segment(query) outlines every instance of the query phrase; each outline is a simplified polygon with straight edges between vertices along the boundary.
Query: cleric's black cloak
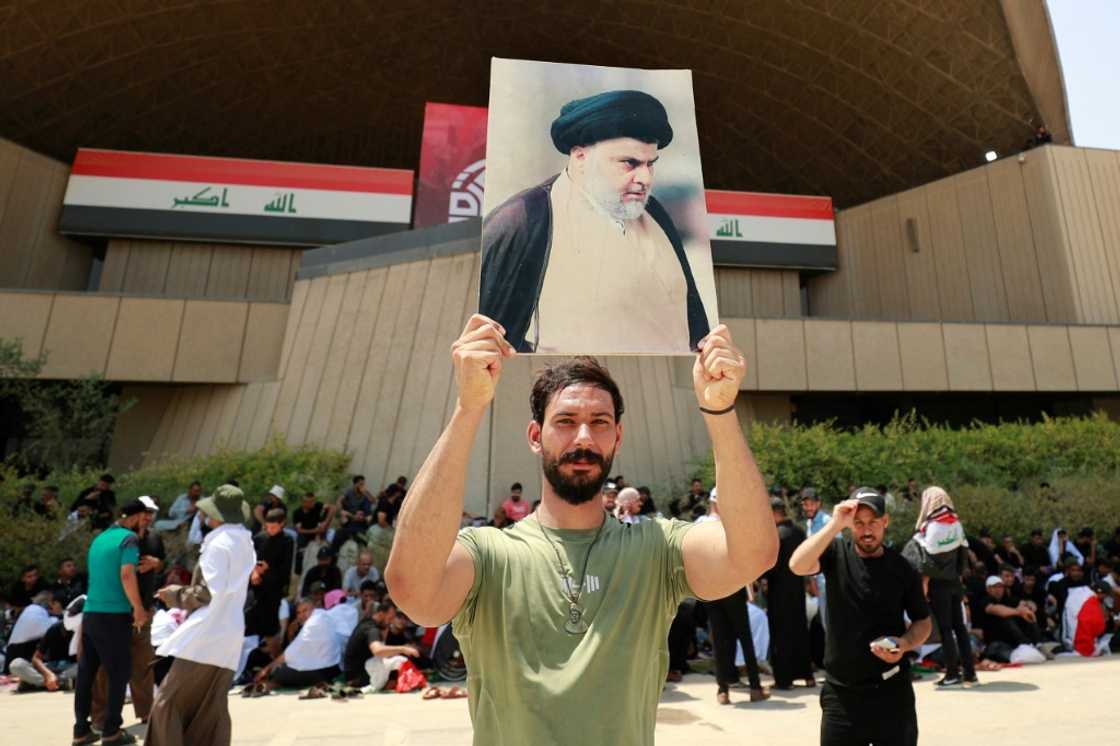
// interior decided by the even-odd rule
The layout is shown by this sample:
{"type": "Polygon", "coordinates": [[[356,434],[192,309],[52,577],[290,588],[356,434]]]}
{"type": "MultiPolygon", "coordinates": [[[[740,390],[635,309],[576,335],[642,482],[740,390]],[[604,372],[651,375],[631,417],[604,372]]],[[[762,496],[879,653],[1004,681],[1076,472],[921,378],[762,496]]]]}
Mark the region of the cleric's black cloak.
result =
{"type": "MultiPolygon", "coordinates": [[[[551,230],[552,212],[550,200],[551,187],[558,176],[554,176],[543,183],[515,195],[487,215],[483,223],[483,236],[479,313],[499,322],[506,329],[506,338],[519,352],[533,352],[532,342],[525,338],[542,288],[551,248],[551,230]]],[[[686,280],[689,345],[693,349],[710,330],[705,310],[694,280],[681,238],[665,209],[651,195],[645,209],[668,237],[686,280]]]]}

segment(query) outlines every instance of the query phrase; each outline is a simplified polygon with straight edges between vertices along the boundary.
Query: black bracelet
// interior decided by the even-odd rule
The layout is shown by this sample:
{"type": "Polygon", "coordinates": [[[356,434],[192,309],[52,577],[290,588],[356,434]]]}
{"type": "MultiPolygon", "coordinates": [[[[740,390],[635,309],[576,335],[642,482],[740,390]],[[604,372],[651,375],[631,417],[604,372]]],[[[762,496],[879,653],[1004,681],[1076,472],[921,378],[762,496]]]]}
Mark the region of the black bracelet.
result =
{"type": "Polygon", "coordinates": [[[735,410],[735,403],[733,403],[725,409],[720,410],[716,410],[708,409],[704,407],[699,407],[700,411],[705,414],[712,415],[720,415],[724,414],[729,413],[735,410]]]}

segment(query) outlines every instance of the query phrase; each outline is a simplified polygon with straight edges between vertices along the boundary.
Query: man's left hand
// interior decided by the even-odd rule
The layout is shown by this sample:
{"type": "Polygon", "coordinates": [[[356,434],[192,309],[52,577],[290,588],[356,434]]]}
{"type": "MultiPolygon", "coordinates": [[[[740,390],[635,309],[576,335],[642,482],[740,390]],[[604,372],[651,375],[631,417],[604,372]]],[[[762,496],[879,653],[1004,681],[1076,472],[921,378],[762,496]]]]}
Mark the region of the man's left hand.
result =
{"type": "Polygon", "coordinates": [[[699,344],[696,360],[693,369],[694,388],[700,406],[705,409],[720,410],[733,406],[741,384],[746,374],[746,361],[740,350],[733,345],[729,329],[722,324],[713,329],[699,344]]]}
{"type": "Polygon", "coordinates": [[[893,649],[886,649],[876,644],[877,641],[873,641],[869,646],[872,654],[884,661],[892,665],[898,663],[901,659],[904,652],[901,645],[893,649]]]}

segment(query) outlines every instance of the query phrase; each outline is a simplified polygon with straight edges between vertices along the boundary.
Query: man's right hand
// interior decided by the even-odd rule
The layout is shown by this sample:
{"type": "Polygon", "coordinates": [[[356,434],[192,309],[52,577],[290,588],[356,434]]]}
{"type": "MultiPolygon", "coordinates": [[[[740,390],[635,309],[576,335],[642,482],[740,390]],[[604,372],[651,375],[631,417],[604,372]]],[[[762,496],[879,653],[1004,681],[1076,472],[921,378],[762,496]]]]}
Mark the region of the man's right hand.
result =
{"type": "Polygon", "coordinates": [[[481,314],[473,314],[462,334],[452,345],[451,349],[457,384],[459,405],[463,410],[474,411],[485,409],[494,398],[496,386],[501,374],[503,359],[516,354],[514,348],[506,341],[504,328],[496,322],[481,314]]]}
{"type": "Polygon", "coordinates": [[[150,617],[149,612],[141,607],[141,608],[133,608],[133,627],[138,630],[142,629],[147,623],[150,617]]]}
{"type": "Polygon", "coordinates": [[[854,518],[859,505],[859,501],[855,499],[848,499],[836,505],[833,512],[830,522],[836,526],[837,532],[847,529],[852,529],[854,524],[854,518]]]}
{"type": "Polygon", "coordinates": [[[411,657],[420,657],[420,652],[415,646],[407,645],[403,647],[403,651],[406,656],[411,657]]]}

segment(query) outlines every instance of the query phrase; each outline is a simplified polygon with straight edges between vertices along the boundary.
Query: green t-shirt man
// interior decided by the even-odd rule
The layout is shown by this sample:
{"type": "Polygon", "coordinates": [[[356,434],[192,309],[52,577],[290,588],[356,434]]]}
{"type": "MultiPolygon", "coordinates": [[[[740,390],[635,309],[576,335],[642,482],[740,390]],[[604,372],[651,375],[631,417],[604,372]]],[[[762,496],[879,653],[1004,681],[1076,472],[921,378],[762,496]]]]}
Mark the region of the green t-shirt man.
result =
{"type": "Polygon", "coordinates": [[[461,531],[457,540],[472,555],[476,579],[452,625],[467,662],[469,701],[476,745],[503,746],[578,744],[611,744],[615,746],[653,746],[656,709],[668,669],[667,634],[681,599],[693,594],[686,579],[680,544],[692,524],[656,518],[627,526],[608,516],[596,542],[597,530],[543,529],[534,514],[506,529],[470,528],[461,531]],[[579,600],[588,629],[582,635],[566,632],[570,603],[556,549],[560,551],[575,583],[579,584],[588,550],[592,548],[579,600]]]}
{"type": "Polygon", "coordinates": [[[87,567],[89,578],[87,597],[83,612],[108,613],[130,613],[132,609],[120,578],[120,567],[130,564],[135,565],[139,563],[139,540],[137,534],[122,526],[115,524],[96,537],[90,546],[87,567]]]}

